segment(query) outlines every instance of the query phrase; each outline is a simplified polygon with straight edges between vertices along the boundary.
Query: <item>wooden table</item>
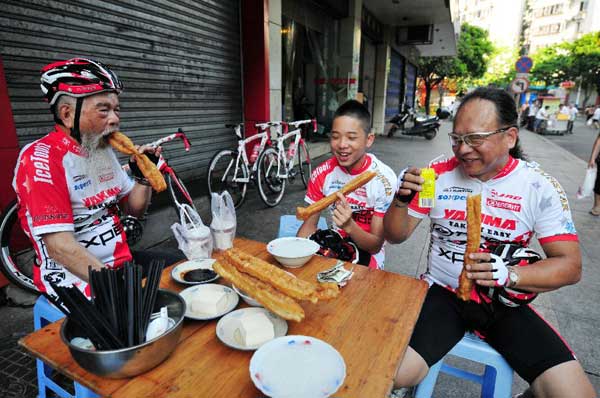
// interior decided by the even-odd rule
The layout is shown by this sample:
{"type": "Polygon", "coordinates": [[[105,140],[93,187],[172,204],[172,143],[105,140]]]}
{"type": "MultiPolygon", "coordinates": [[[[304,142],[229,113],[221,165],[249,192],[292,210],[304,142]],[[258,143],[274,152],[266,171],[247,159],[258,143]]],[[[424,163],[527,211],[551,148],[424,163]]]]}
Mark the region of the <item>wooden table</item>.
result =
{"type": "MultiPolygon", "coordinates": [[[[403,356],[427,290],[425,282],[397,274],[355,266],[353,279],[343,288],[339,297],[331,301],[314,304],[302,302],[307,316],[301,323],[288,321],[290,335],[310,335],[328,342],[340,352],[347,366],[347,374],[343,386],[333,395],[337,397],[384,398],[390,391],[396,370],[403,356]]],[[[185,320],[179,345],[166,361],[147,373],[128,379],[108,379],[99,377],[85,371],[74,362],[59,333],[62,320],[22,338],[19,343],[35,356],[66,375],[102,395],[113,397],[253,397],[261,396],[249,377],[249,363],[253,352],[235,350],[223,345],[215,335],[216,321],[197,321],[185,320]]],[[[318,272],[335,264],[334,260],[316,256],[302,268],[289,270],[302,279],[315,281],[318,272]]],[[[236,239],[235,246],[272,263],[277,263],[267,252],[264,243],[243,239],[236,239]]],[[[180,292],[185,287],[170,279],[170,267],[162,274],[161,287],[180,292]]]]}

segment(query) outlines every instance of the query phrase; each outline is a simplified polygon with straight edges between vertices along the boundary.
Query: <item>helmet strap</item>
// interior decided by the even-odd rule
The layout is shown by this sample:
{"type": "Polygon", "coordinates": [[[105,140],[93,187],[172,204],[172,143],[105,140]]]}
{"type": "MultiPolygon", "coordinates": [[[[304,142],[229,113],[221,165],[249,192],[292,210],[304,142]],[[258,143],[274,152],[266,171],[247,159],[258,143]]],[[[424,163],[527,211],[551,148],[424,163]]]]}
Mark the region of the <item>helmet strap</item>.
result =
{"type": "Polygon", "coordinates": [[[71,130],[71,135],[77,142],[81,144],[81,136],[79,126],[81,111],[83,101],[84,97],[79,97],[76,101],[75,113],[74,118],[74,122],[73,126],[71,130]]]}

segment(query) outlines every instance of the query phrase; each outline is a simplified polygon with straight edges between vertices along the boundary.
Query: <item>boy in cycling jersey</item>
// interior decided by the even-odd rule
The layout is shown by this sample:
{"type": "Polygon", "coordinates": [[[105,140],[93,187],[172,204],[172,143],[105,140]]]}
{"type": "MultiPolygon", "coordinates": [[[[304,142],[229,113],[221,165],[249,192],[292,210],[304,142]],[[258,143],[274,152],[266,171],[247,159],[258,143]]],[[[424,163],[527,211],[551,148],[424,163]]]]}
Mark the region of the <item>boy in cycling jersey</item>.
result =
{"type": "MultiPolygon", "coordinates": [[[[311,204],[336,191],[358,175],[366,171],[375,171],[378,175],[362,187],[345,196],[338,193],[338,201],[329,207],[333,223],[331,228],[343,238],[355,244],[359,254],[358,263],[373,268],[384,269],[384,257],[383,216],[393,200],[395,175],[393,170],[367,151],[373,144],[375,137],[370,128],[370,114],[366,107],[356,100],[349,100],[338,108],[334,115],[330,140],[332,157],[318,166],[312,173],[304,201],[311,204]]],[[[320,214],[318,213],[305,220],[296,236],[307,237],[316,232],[320,214]]]]}

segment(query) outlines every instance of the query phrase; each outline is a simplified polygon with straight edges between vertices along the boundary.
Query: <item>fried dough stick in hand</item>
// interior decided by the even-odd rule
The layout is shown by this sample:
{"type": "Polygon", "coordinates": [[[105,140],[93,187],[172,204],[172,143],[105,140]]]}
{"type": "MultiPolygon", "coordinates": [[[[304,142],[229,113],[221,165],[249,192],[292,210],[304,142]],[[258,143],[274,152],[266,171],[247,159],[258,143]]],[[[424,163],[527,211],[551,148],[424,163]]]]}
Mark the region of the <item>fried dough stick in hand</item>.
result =
{"type": "Polygon", "coordinates": [[[368,171],[362,173],[347,183],[339,190],[306,207],[297,207],[296,214],[297,219],[302,220],[306,220],[311,216],[325,209],[338,200],[337,193],[339,192],[345,195],[354,191],[368,182],[378,174],[373,171],[368,171]]]}
{"type": "Polygon", "coordinates": [[[139,168],[143,175],[147,178],[153,189],[157,192],[163,192],[166,188],[166,183],[163,176],[154,163],[144,154],[139,152],[131,140],[124,134],[120,132],[114,132],[107,138],[110,145],[115,149],[122,153],[129,155],[133,155],[139,168]]]}
{"type": "Polygon", "coordinates": [[[474,281],[468,278],[467,275],[466,265],[474,264],[476,261],[469,259],[469,254],[478,252],[480,246],[481,234],[481,195],[467,195],[467,240],[463,267],[459,279],[459,284],[457,292],[457,296],[464,301],[469,301],[474,284],[474,281]]]}
{"type": "Polygon", "coordinates": [[[225,257],[222,257],[213,264],[213,268],[217,273],[240,289],[246,292],[252,297],[262,304],[266,308],[284,319],[299,322],[303,320],[305,315],[301,306],[291,298],[278,291],[271,286],[251,276],[238,271],[225,257]]]}
{"type": "Polygon", "coordinates": [[[287,273],[274,265],[235,248],[230,248],[222,254],[230,263],[236,267],[238,271],[246,273],[271,285],[292,298],[311,301],[313,304],[319,300],[316,294],[316,286],[287,273]]]}

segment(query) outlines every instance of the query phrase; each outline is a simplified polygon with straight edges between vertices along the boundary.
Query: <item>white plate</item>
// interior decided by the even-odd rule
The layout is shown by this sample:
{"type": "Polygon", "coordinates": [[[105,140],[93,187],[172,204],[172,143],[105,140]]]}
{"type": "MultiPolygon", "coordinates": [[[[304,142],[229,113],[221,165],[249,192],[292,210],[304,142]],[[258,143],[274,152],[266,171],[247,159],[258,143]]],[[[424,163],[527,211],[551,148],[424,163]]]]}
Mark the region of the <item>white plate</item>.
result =
{"type": "Polygon", "coordinates": [[[182,276],[185,272],[197,269],[208,269],[214,271],[212,265],[217,260],[211,259],[204,259],[200,260],[189,260],[178,265],[173,268],[171,272],[171,275],[173,279],[180,283],[188,285],[192,285],[203,284],[212,282],[216,280],[220,277],[218,274],[213,278],[205,281],[199,282],[191,282],[184,280],[182,276]]]}
{"type": "Polygon", "coordinates": [[[253,307],[263,307],[261,303],[256,300],[252,297],[248,295],[245,291],[241,290],[234,285],[232,283],[232,287],[235,292],[249,305],[253,307]]]}
{"type": "Polygon", "coordinates": [[[219,320],[216,327],[216,333],[218,338],[226,345],[233,348],[241,350],[256,350],[262,345],[252,346],[248,346],[244,345],[240,334],[239,329],[235,328],[235,318],[241,318],[244,314],[251,313],[264,313],[273,325],[275,338],[286,335],[288,328],[287,322],[283,319],[263,308],[255,307],[250,307],[237,310],[228,314],[219,320]]]}
{"type": "Polygon", "coordinates": [[[184,289],[179,294],[182,296],[186,303],[186,310],[185,317],[197,320],[209,320],[217,318],[233,310],[237,305],[239,301],[239,296],[229,287],[218,284],[201,284],[184,289]],[[226,295],[226,304],[222,311],[215,313],[192,312],[191,304],[192,300],[195,295],[200,295],[210,291],[223,291],[226,295]]]}
{"type": "Polygon", "coordinates": [[[309,397],[314,398],[327,397],[334,393],[342,386],[346,373],[346,368],[344,360],[338,351],[330,345],[321,340],[307,336],[294,335],[277,338],[261,346],[253,355],[250,364],[250,376],[256,387],[270,397],[300,398],[309,397]]]}

